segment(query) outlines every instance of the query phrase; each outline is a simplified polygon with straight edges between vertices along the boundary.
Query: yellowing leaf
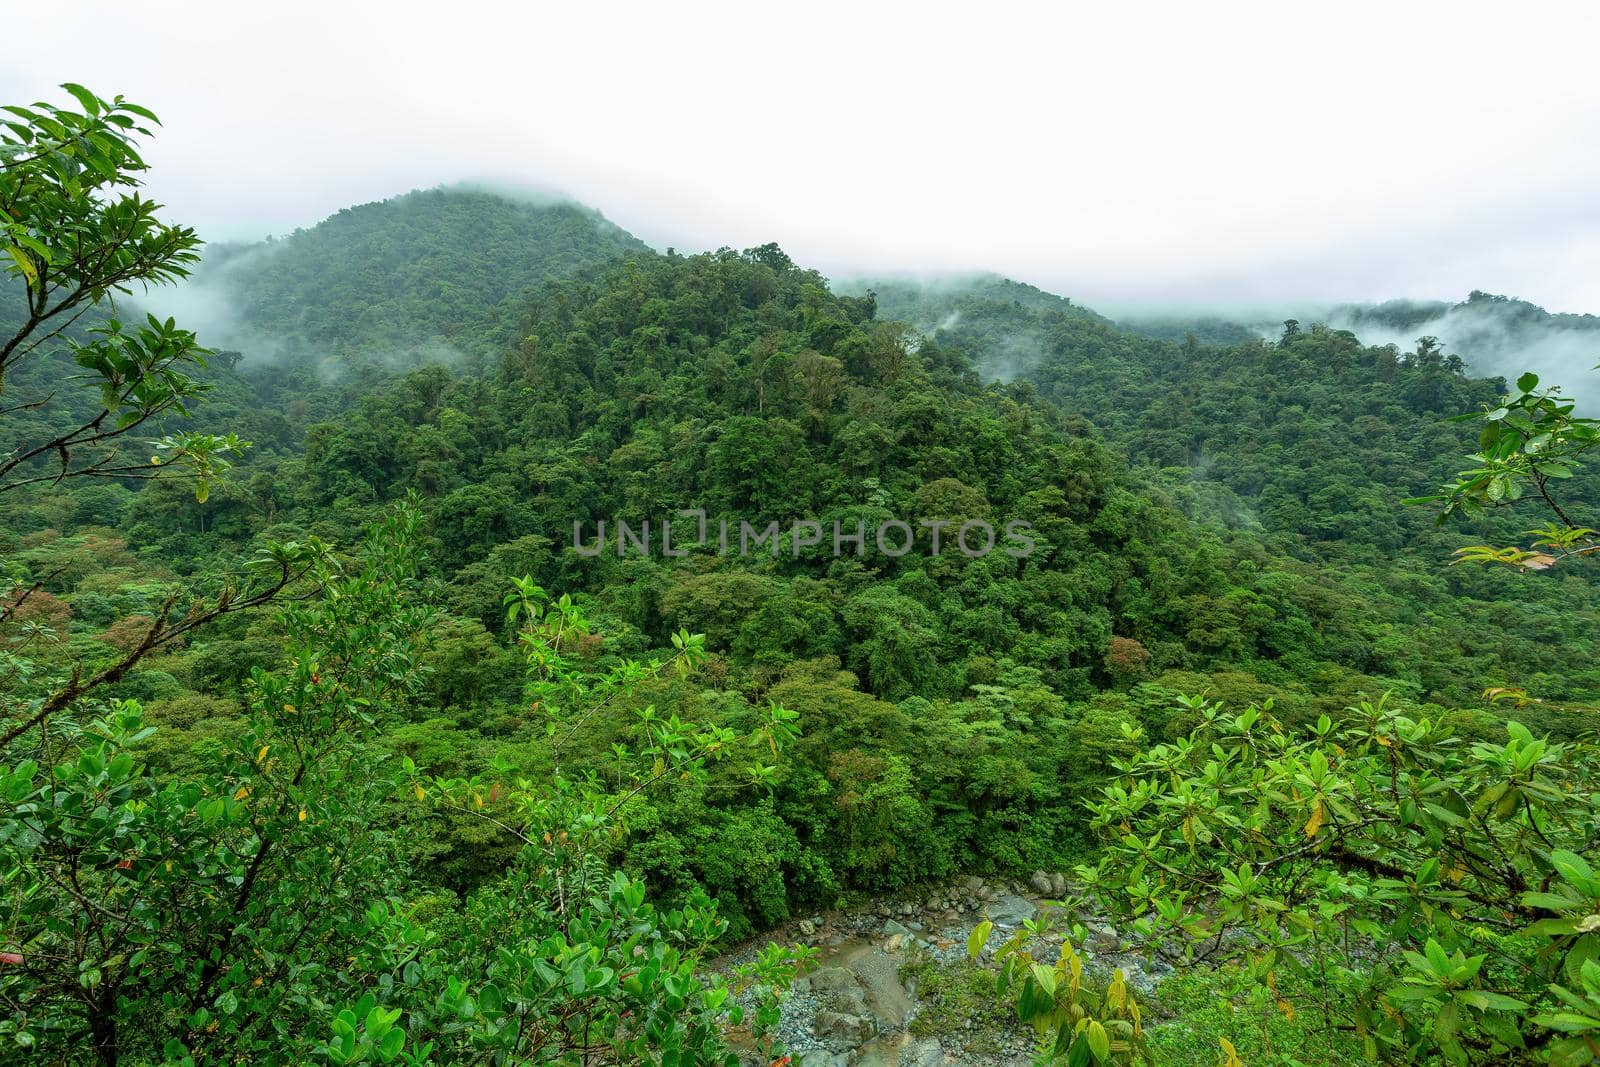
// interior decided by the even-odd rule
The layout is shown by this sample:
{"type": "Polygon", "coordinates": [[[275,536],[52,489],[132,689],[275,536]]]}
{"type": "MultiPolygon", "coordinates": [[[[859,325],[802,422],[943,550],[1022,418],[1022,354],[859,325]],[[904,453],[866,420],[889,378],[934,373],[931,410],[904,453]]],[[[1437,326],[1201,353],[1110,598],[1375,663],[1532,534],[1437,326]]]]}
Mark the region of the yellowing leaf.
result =
{"type": "Polygon", "coordinates": [[[1296,1013],[1292,1004],[1286,999],[1279,998],[1276,1002],[1276,1007],[1287,1019],[1292,1021],[1295,1017],[1296,1013]]]}
{"type": "Polygon", "coordinates": [[[1110,1056],[1110,1038],[1108,1033],[1099,1021],[1090,1019],[1086,1029],[1086,1039],[1090,1049],[1097,1061],[1107,1061],[1110,1056]]]}
{"type": "Polygon", "coordinates": [[[425,792],[420,785],[416,785],[414,788],[415,795],[418,801],[423,801],[425,798],[425,792]]]}
{"type": "Polygon", "coordinates": [[[1225,1057],[1221,1067],[1245,1067],[1235,1048],[1228,1039],[1219,1037],[1219,1042],[1225,1057]]]}
{"type": "Polygon", "coordinates": [[[1312,813],[1304,827],[1305,835],[1310,838],[1315,836],[1323,824],[1325,812],[1322,800],[1319,798],[1315,801],[1312,813]]]}
{"type": "Polygon", "coordinates": [[[259,764],[264,760],[269,750],[270,745],[263,745],[259,750],[255,760],[259,764]]]}
{"type": "Polygon", "coordinates": [[[23,250],[13,245],[7,245],[7,251],[16,264],[30,286],[37,285],[38,281],[37,271],[32,262],[23,250]]]}
{"type": "Polygon", "coordinates": [[[307,820],[308,814],[306,810],[302,808],[299,812],[298,817],[299,821],[303,822],[307,820]]]}
{"type": "Polygon", "coordinates": [[[234,800],[242,800],[248,797],[250,791],[247,786],[242,786],[234,793],[234,800]]]}

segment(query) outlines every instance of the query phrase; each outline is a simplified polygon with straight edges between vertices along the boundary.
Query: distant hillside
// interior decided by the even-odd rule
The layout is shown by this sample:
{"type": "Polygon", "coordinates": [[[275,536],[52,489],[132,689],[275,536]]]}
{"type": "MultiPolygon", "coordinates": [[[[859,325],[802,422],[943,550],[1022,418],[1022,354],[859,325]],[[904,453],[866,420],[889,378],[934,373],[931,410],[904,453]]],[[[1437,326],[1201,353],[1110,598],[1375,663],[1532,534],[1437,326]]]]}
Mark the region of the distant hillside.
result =
{"type": "Polygon", "coordinates": [[[195,326],[207,343],[258,357],[327,363],[371,362],[391,366],[450,361],[465,352],[484,354],[509,343],[523,295],[544,282],[561,279],[645,245],[595,212],[572,202],[532,202],[459,186],[418,192],[346,209],[310,228],[255,244],[211,246],[193,283],[175,294],[160,293],[161,305],[195,326]]]}
{"type": "Polygon", "coordinates": [[[1116,325],[1119,329],[1160,340],[1184,342],[1192,335],[1200,344],[1215,345],[1230,345],[1242,343],[1258,338],[1261,332],[1240,320],[1214,315],[1151,314],[1147,315],[1132,314],[1117,318],[1116,325]]]}
{"type": "Polygon", "coordinates": [[[1600,360],[1600,316],[1585,314],[1556,314],[1520,299],[1475,291],[1463,302],[1392,301],[1375,305],[1342,305],[1329,311],[1328,324],[1354,332],[1367,344],[1395,344],[1407,350],[1422,336],[1438,337],[1445,351],[1459,356],[1478,374],[1511,378],[1524,370],[1533,370],[1549,383],[1561,383],[1568,394],[1592,403],[1600,400],[1600,378],[1592,370],[1600,360]]]}
{"type": "MultiPolygon", "coordinates": [[[[957,329],[985,332],[985,323],[1005,324],[1071,322],[1109,328],[1113,324],[1104,317],[1063,297],[1024,283],[994,275],[980,275],[925,284],[905,280],[858,282],[840,288],[876,293],[878,318],[903,321],[928,334],[957,329]]],[[[1007,381],[1026,373],[1036,362],[1041,342],[1037,328],[1004,329],[994,343],[971,351],[975,368],[985,377],[1007,381]]]]}
{"type": "Polygon", "coordinates": [[[1108,320],[1066,298],[1027,284],[992,274],[981,274],[968,277],[928,283],[900,280],[856,281],[838,286],[839,291],[862,292],[870,290],[876,293],[879,318],[903,320],[920,329],[937,328],[952,313],[976,304],[995,303],[1006,305],[1017,304],[1035,311],[1057,312],[1066,316],[1104,322],[1108,320]]]}
{"type": "MultiPolygon", "coordinates": [[[[1424,509],[1400,507],[1399,499],[1431,490],[1471,451],[1471,432],[1446,417],[1493,402],[1502,383],[1464,375],[1452,360],[1367,344],[1350,331],[1307,322],[1286,343],[1264,342],[1259,332],[1234,344],[1207,345],[1183,332],[1181,341],[1149,337],[1047,293],[1012,302],[987,298],[992,292],[1039,292],[1028,287],[985,279],[968,289],[945,285],[910,295],[879,289],[879,315],[890,317],[913,310],[922,322],[934,322],[933,341],[985,375],[1027,383],[1068,411],[1090,419],[1138,465],[1155,469],[1198,519],[1264,532],[1296,556],[1320,560],[1418,551],[1441,556],[1449,552],[1424,509]]],[[[1517,304],[1478,297],[1484,316],[1510,318],[1517,304]]]]}

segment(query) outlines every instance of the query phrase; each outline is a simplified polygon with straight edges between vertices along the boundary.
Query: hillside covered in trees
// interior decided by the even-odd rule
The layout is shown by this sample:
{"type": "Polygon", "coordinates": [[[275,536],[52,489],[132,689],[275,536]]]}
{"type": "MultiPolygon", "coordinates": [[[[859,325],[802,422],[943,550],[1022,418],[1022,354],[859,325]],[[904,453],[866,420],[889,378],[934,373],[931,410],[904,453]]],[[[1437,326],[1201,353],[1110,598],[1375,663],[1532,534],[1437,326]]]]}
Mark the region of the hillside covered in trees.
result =
{"type": "MultiPolygon", "coordinates": [[[[838,288],[773,245],[690,255],[653,251],[585,208],[446,187],[352,208],[276,242],[211,250],[148,217],[118,278],[83,252],[63,218],[115,219],[142,164],[129,138],[143,110],[73,91],[82,109],[20,116],[0,186],[13,262],[6,289],[0,532],[0,833],[7,909],[0,930],[0,1043],[45,1058],[137,1062],[778,1062],[779,995],[809,964],[808,948],[776,946],[725,976],[709,956],[811,914],[958,879],[1072,870],[1152,955],[1164,943],[1209,1004],[1270,995],[1273,1040],[1421,1062],[1579,1057],[1596,990],[1590,741],[1600,686],[1592,531],[1568,521],[1507,566],[1451,565],[1461,545],[1526,543],[1540,498],[1592,517],[1600,483],[1577,460],[1594,431],[1535,382],[1481,378],[1435,343],[1367,345],[1359,324],[1287,323],[1278,339],[1150,337],[1058,296],[1006,279],[838,288]],[[87,192],[45,164],[87,151],[104,183],[87,192]],[[1420,505],[1477,454],[1487,473],[1420,505]],[[1375,945],[1435,978],[1370,966],[1375,945]],[[992,549],[968,552],[969,523],[1000,532],[992,549]],[[114,295],[138,280],[182,280],[178,288],[114,295]],[[105,139],[50,142],[62,122],[105,139]],[[1231,921],[1251,951],[1219,952],[1231,921]]],[[[998,957],[977,937],[963,980],[1038,1029],[1040,1057],[1126,1063],[1147,1041],[1126,992],[1079,1001],[1071,947],[1036,964],[1024,934],[998,957]]]]}

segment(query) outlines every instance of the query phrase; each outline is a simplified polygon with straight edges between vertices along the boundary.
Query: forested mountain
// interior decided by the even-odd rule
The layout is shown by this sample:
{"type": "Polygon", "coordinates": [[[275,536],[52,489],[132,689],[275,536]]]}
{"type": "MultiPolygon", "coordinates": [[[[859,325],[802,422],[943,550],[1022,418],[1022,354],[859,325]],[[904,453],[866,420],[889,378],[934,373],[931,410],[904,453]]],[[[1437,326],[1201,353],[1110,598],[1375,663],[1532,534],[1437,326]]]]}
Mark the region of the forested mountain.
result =
{"type": "MultiPolygon", "coordinates": [[[[773,246],[691,255],[653,252],[586,209],[446,188],[353,208],[277,242],[216,250],[173,301],[199,339],[152,321],[139,343],[87,332],[106,316],[104,267],[44,222],[14,236],[13,305],[0,336],[27,336],[52,298],[89,313],[6,382],[8,448],[86,411],[96,432],[45,446],[0,487],[2,784],[8,884],[21,887],[0,949],[1,1037],[60,1057],[89,1040],[102,1060],[395,1059],[401,1014],[419,1062],[739,1062],[724,1040],[750,1004],[747,1056],[777,1061],[775,1000],[807,954],[774,948],[730,986],[698,969],[711,948],[864,895],[1074,867],[1139,937],[1184,936],[1222,952],[1221,922],[1247,922],[1263,958],[1173,955],[1220,990],[1253,980],[1273,1026],[1343,1057],[1359,1045],[1303,962],[1305,940],[1344,954],[1338,998],[1385,1049],[1420,1048],[1439,1004],[1370,978],[1370,946],[1390,938],[1454,996],[1452,952],[1494,939],[1525,972],[1536,967],[1507,915],[1600,897],[1600,883],[1565,859],[1595,828],[1587,743],[1600,687],[1591,531],[1565,522],[1532,551],[1476,549],[1510,568],[1450,567],[1458,545],[1525,541],[1532,518],[1491,507],[1524,492],[1590,515],[1600,494],[1576,458],[1597,436],[1532,382],[1478,379],[1431,342],[1404,351],[1329,325],[1288,323],[1278,339],[1170,340],[1130,331],[1068,299],[1001,278],[841,292],[773,246]],[[1474,461],[1489,465],[1445,494],[1447,508],[1405,506],[1474,461]],[[50,400],[64,367],[96,387],[50,400]],[[1310,989],[1322,1015],[1299,1023],[1288,999],[1310,989]],[[967,551],[969,526],[991,531],[983,552],[967,551]],[[90,456],[102,439],[136,459],[90,456]]],[[[1084,1009],[1068,951],[1022,973],[1015,1007],[1067,1063],[1127,1062],[1144,1036],[1120,980],[1084,1009]]],[[[1562,1027],[1527,1020],[1498,984],[1475,1001],[1484,1047],[1502,1051],[1562,1027]]],[[[29,203],[79,202],[78,176],[22,165],[29,203]]],[[[115,131],[50,151],[94,151],[99,175],[143,167],[115,131]]],[[[1594,956],[1593,922],[1550,917],[1542,935],[1594,956]]],[[[196,242],[150,223],[145,232],[180,275],[196,242]]],[[[30,121],[102,127],[121,105],[30,121]]],[[[1011,987],[968,974],[995,999],[1011,987]]]]}
{"type": "MultiPolygon", "coordinates": [[[[229,427],[254,444],[258,455],[295,449],[307,424],[335,416],[376,382],[424,365],[480,366],[517,340],[526,294],[548,281],[569,276],[644,246],[593,211],[574,203],[460,186],[415,192],[343,210],[308,229],[258,243],[209,246],[202,264],[178,287],[132,290],[72,321],[65,339],[82,342],[109,317],[136,327],[148,314],[171,316],[215,352],[202,376],[213,391],[191,420],[167,416],[168,426],[229,427]]],[[[92,418],[94,397],[76,387],[80,378],[63,343],[18,368],[10,383],[17,402],[0,445],[31,441],[35,429],[64,414],[92,418]]],[[[0,328],[24,322],[23,287],[15,278],[0,278],[0,328]]]]}
{"type": "MultiPolygon", "coordinates": [[[[1352,330],[1368,327],[1401,332],[1426,332],[1430,324],[1458,315],[1464,318],[1475,318],[1483,326],[1496,319],[1498,326],[1500,335],[1517,330],[1569,330],[1600,334],[1600,316],[1590,314],[1552,313],[1527,301],[1475,290],[1462,302],[1396,300],[1374,305],[1348,304],[1335,306],[1328,314],[1332,320],[1350,323],[1352,330]]],[[[1471,350],[1475,341],[1488,342],[1488,338],[1466,331],[1451,341],[1463,349],[1462,356],[1470,358],[1483,354],[1471,350]]]]}
{"type": "MultiPolygon", "coordinates": [[[[992,289],[928,291],[884,287],[879,310],[885,316],[908,315],[933,326],[932,338],[980,366],[992,364],[994,352],[1026,353],[1012,363],[1014,371],[1065,410],[1091,420],[1136,466],[1147,468],[1187,499],[1190,513],[1207,520],[1260,531],[1297,557],[1358,563],[1374,554],[1436,556],[1456,535],[1435,533],[1431,514],[1398,503],[1439,483],[1471,448],[1471,431],[1443,417],[1491,405],[1505,387],[1501,380],[1475,378],[1436,344],[1365,346],[1353,332],[1319,324],[1286,324],[1274,342],[1257,339],[1226,345],[1163,341],[1124,331],[1092,316],[993,295],[992,289]]],[[[1583,480],[1579,497],[1594,500],[1596,482],[1583,480]]]]}
{"type": "Polygon", "coordinates": [[[431,369],[362,394],[337,422],[310,426],[302,458],[248,467],[203,508],[169,495],[138,510],[137,537],[175,561],[204,559],[269,516],[345,541],[389,502],[420,492],[463,607],[492,630],[508,561],[549,587],[589,593],[614,621],[649,645],[680,625],[703,632],[744,667],[831,654],[880,697],[952,697],[966,691],[967,663],[1006,657],[1036,671],[1061,695],[1082,699],[1113,680],[1104,661],[1113,635],[1140,642],[1154,671],[1241,666],[1272,682],[1301,686],[1331,667],[1433,700],[1466,701],[1485,683],[1535,685],[1548,697],[1591,699],[1594,669],[1582,652],[1544,639],[1533,620],[1594,617],[1586,582],[1530,584],[1501,573],[1441,568],[1462,530],[1437,530],[1428,511],[1399,504],[1444,479],[1471,436],[1442,417],[1492,400],[1496,386],[1317,327],[1282,344],[1186,348],[1116,331],[1106,320],[1049,295],[1002,282],[944,312],[958,319],[919,346],[869,298],[832,297],[823,279],[767,249],[687,258],[638,253],[589,280],[545,286],[519,314],[523,338],[490,375],[431,369]],[[828,532],[822,549],[775,561],[584,558],[570,548],[575,522],[592,538],[600,522],[660,523],[685,507],[758,524],[813,516],[828,532]],[[968,515],[1025,520],[1048,535],[1026,563],[936,558],[833,560],[831,526],[968,515]],[[1026,347],[1037,385],[984,383],[988,367],[1026,347]],[[1476,646],[1478,626],[1510,609],[1524,622],[1505,630],[1487,669],[1476,646]],[[1135,476],[1100,443],[1091,423],[1146,471],[1135,476]]]}
{"type": "Polygon", "coordinates": [[[644,245],[594,212],[571,201],[535,200],[466,186],[420,191],[342,210],[307,230],[253,244],[209,248],[202,267],[181,291],[164,293],[211,347],[238,349],[251,359],[267,362],[313,360],[328,374],[341,376],[368,362],[400,366],[452,361],[466,354],[484,355],[514,340],[521,298],[540,283],[564,277],[644,245]]]}
{"type": "MultiPolygon", "coordinates": [[[[770,697],[801,713],[811,727],[767,800],[678,796],[636,854],[660,890],[709,885],[743,921],[766,924],[837,888],[893,885],[973,867],[1039,864],[1073,838],[1076,818],[1061,797],[1104,708],[1150,708],[1148,727],[1166,732],[1162,695],[1192,689],[1275,699],[1293,717],[1310,717],[1387,688],[1441,704],[1470,704],[1485,684],[1526,687],[1549,699],[1592,700],[1600,684],[1585,646],[1554,639],[1562,628],[1597,626],[1587,579],[1529,583],[1509,573],[1444,569],[1456,531],[1434,532],[1431,514],[1398,503],[1443,478],[1470,437],[1442,416],[1492,400],[1498,387],[1322,329],[1227,350],[1154,342],[1040,291],[996,281],[951,306],[921,306],[956,319],[920,343],[871,297],[836,297],[823,279],[770,248],[687,257],[635,252],[578,280],[545,284],[515,311],[522,339],[483,374],[437,366],[364,388],[337,421],[310,425],[301,448],[248,459],[202,505],[177,484],[97,491],[96,507],[118,494],[128,543],[180,573],[208,571],[264,533],[348,543],[395,502],[416,494],[451,614],[414,722],[393,737],[429,771],[467,770],[462,755],[530,741],[519,721],[517,659],[501,648],[504,583],[517,574],[582,597],[611,654],[645,654],[680,629],[701,633],[736,701],[718,716],[770,697]],[[745,558],[704,548],[678,560],[661,555],[660,523],[691,507],[719,520],[779,521],[784,540],[745,558]],[[931,827],[874,860],[829,799],[890,783],[931,827]],[[975,517],[1031,524],[1033,555],[966,558],[947,541],[936,556],[921,521],[975,517]],[[776,835],[769,882],[718,874],[718,833],[740,850],[739,832],[776,835]],[[878,550],[871,531],[897,517],[915,527],[921,549],[898,559],[878,550]],[[1035,360],[1025,381],[985,381],[995,357],[1025,345],[1035,360]],[[656,530],[651,554],[617,551],[617,521],[656,530]],[[865,549],[833,554],[833,523],[867,530],[865,549]],[[789,524],[813,516],[824,530],[819,546],[795,549],[789,524]],[[590,544],[603,522],[609,538],[597,557],[573,551],[574,524],[590,544]],[[687,853],[663,848],[685,834],[701,842],[687,853]],[[1135,474],[1117,452],[1154,468],[1135,474]]],[[[219,632],[164,664],[180,708],[272,661],[273,641],[219,632]]],[[[7,525],[39,568],[82,542],[42,509],[25,509],[7,525]]],[[[441,870],[484,870],[454,843],[441,870]]],[[[49,585],[70,607],[84,592],[65,577],[49,585]]]]}

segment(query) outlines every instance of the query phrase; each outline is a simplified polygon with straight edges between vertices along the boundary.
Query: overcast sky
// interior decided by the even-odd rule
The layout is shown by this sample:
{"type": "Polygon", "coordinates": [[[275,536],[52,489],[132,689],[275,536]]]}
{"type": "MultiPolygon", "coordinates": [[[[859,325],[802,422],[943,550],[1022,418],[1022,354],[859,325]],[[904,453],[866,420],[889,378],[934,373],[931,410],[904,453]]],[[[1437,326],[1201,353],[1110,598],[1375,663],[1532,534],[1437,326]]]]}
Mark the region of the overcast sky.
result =
{"type": "Polygon", "coordinates": [[[153,107],[166,124],[149,151],[152,193],[212,240],[288,232],[348,205],[453,180],[486,179],[564,190],[656,245],[692,250],[778,241],[799,261],[830,273],[995,270],[1104,307],[1131,302],[1231,303],[1464,296],[1472,287],[1524,296],[1555,310],[1600,312],[1600,86],[1594,67],[1600,3],[1338,3],[843,3],[451,4],[318,2],[11,5],[1,18],[0,102],[33,101],[67,79],[153,107]]]}

